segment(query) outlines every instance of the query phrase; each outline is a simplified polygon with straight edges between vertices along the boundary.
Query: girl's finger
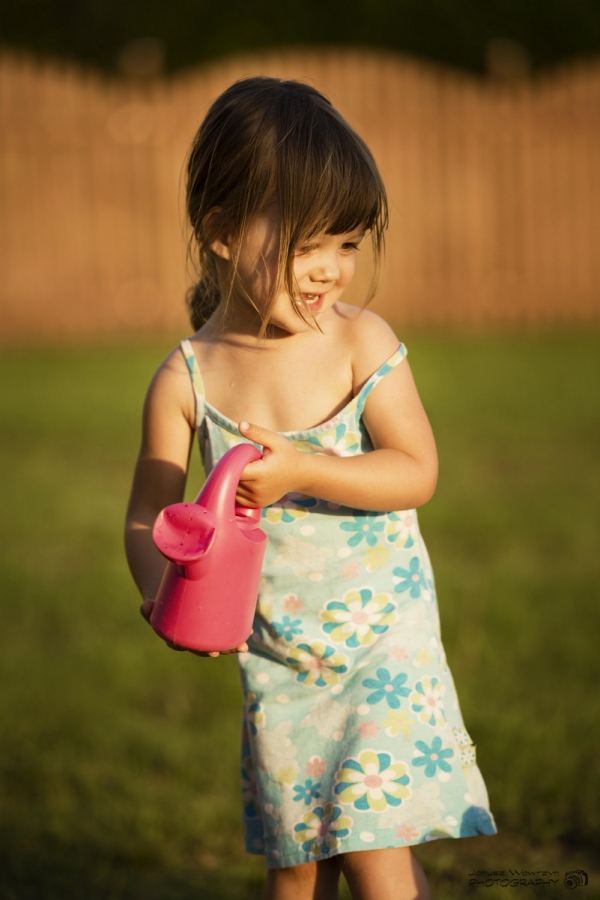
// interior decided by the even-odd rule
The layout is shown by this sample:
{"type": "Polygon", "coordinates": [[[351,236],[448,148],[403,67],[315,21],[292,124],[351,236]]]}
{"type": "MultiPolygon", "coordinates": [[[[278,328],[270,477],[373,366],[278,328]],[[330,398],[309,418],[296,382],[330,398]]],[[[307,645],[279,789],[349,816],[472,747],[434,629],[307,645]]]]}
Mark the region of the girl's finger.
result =
{"type": "Polygon", "coordinates": [[[265,448],[273,449],[281,445],[282,440],[287,443],[286,439],[281,437],[278,433],[257,425],[252,424],[241,420],[238,426],[239,432],[255,443],[261,444],[265,448]]]}
{"type": "MultiPolygon", "coordinates": [[[[220,651],[221,655],[230,655],[238,653],[248,652],[248,645],[244,641],[244,644],[230,650],[224,651],[220,651]]],[[[217,656],[220,654],[217,652],[211,653],[205,654],[202,655],[206,655],[213,656],[217,656]]]]}
{"type": "Polygon", "coordinates": [[[236,504],[242,506],[250,508],[258,508],[258,504],[255,502],[253,497],[247,492],[237,492],[236,495],[236,504]]]}
{"type": "Polygon", "coordinates": [[[146,598],[140,606],[140,612],[146,621],[150,622],[150,618],[153,610],[154,602],[152,599],[146,598]]]}

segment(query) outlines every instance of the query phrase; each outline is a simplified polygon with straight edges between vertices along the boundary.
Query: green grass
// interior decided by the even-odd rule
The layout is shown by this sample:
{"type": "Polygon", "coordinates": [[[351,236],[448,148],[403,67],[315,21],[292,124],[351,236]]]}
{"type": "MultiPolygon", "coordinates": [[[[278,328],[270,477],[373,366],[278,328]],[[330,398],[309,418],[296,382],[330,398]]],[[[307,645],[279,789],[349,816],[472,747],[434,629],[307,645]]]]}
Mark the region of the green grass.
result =
{"type": "MultiPolygon", "coordinates": [[[[167,650],[138,616],[138,602],[122,553],[122,522],[138,440],[141,400],[152,371],[171,344],[4,350],[0,361],[0,446],[3,482],[0,558],[2,627],[0,636],[0,897],[6,900],[193,900],[250,900],[261,897],[264,878],[261,860],[243,854],[237,774],[240,693],[234,659],[204,660],[167,650]]],[[[598,751],[600,704],[597,677],[600,477],[596,463],[600,422],[597,334],[521,338],[415,336],[409,343],[409,357],[438,438],[442,469],[437,495],[419,516],[436,572],[445,646],[500,830],[498,837],[438,842],[418,849],[438,900],[466,896],[472,869],[587,870],[591,879],[585,897],[599,896],[600,865],[593,849],[600,844],[598,751]]],[[[202,473],[196,461],[190,479],[190,495],[199,488],[202,473]]],[[[507,896],[503,889],[485,888],[485,898],[507,896]]],[[[546,896],[549,889],[529,887],[527,897],[546,896]]]]}

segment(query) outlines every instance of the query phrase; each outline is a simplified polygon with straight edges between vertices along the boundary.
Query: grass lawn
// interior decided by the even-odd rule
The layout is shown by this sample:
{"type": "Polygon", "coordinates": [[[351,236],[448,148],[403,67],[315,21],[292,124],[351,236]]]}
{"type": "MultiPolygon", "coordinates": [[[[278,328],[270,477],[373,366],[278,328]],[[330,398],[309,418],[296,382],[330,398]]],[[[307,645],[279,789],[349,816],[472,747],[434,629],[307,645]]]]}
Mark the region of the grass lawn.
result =
{"type": "MultiPolygon", "coordinates": [[[[0,899],[7,900],[250,900],[261,897],[264,877],[260,858],[247,857],[242,849],[238,777],[239,689],[234,659],[203,660],[167,650],[142,621],[122,550],[122,522],[138,440],[141,403],[148,380],[172,341],[62,348],[5,349],[0,358],[0,445],[3,487],[0,552],[2,627],[0,634],[0,899]]],[[[583,897],[600,897],[600,810],[598,653],[600,473],[597,465],[600,411],[598,334],[524,337],[414,336],[408,343],[410,360],[438,439],[442,468],[437,495],[419,515],[437,578],[444,643],[500,831],[498,837],[436,842],[417,849],[438,900],[450,900],[482,891],[486,899],[507,896],[503,887],[469,888],[469,872],[503,870],[554,871],[587,870],[590,882],[583,897]]],[[[529,886],[527,898],[563,895],[565,889],[529,886]]],[[[189,484],[190,496],[200,488],[201,473],[196,457],[189,484]]]]}

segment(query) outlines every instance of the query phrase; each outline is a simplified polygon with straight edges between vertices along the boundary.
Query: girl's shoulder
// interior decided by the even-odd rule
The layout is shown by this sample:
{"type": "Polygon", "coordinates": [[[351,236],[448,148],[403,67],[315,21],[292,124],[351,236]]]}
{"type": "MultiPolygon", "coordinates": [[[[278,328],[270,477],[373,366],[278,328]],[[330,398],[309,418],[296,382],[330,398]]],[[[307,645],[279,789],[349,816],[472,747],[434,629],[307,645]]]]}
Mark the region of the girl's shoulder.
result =
{"type": "Polygon", "coordinates": [[[168,406],[173,412],[178,411],[193,425],[195,414],[195,404],[189,368],[180,346],[177,346],[164,358],[153,375],[147,394],[146,404],[151,406],[158,407],[168,406]]]}
{"type": "Polygon", "coordinates": [[[382,317],[368,309],[362,309],[345,304],[338,304],[343,323],[344,339],[347,343],[350,353],[353,377],[353,392],[357,393],[371,376],[375,372],[393,355],[400,342],[393,330],[382,317]]]}

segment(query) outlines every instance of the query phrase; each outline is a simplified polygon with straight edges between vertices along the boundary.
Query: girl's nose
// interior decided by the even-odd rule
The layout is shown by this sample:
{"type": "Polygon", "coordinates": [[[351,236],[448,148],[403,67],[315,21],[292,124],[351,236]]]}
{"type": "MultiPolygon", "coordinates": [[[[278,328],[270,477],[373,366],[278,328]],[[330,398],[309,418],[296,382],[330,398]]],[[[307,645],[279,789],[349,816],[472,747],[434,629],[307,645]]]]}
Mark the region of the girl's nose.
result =
{"type": "Polygon", "coordinates": [[[331,256],[327,256],[315,261],[311,274],[312,279],[316,281],[335,281],[339,275],[339,269],[337,259],[331,256]]]}

